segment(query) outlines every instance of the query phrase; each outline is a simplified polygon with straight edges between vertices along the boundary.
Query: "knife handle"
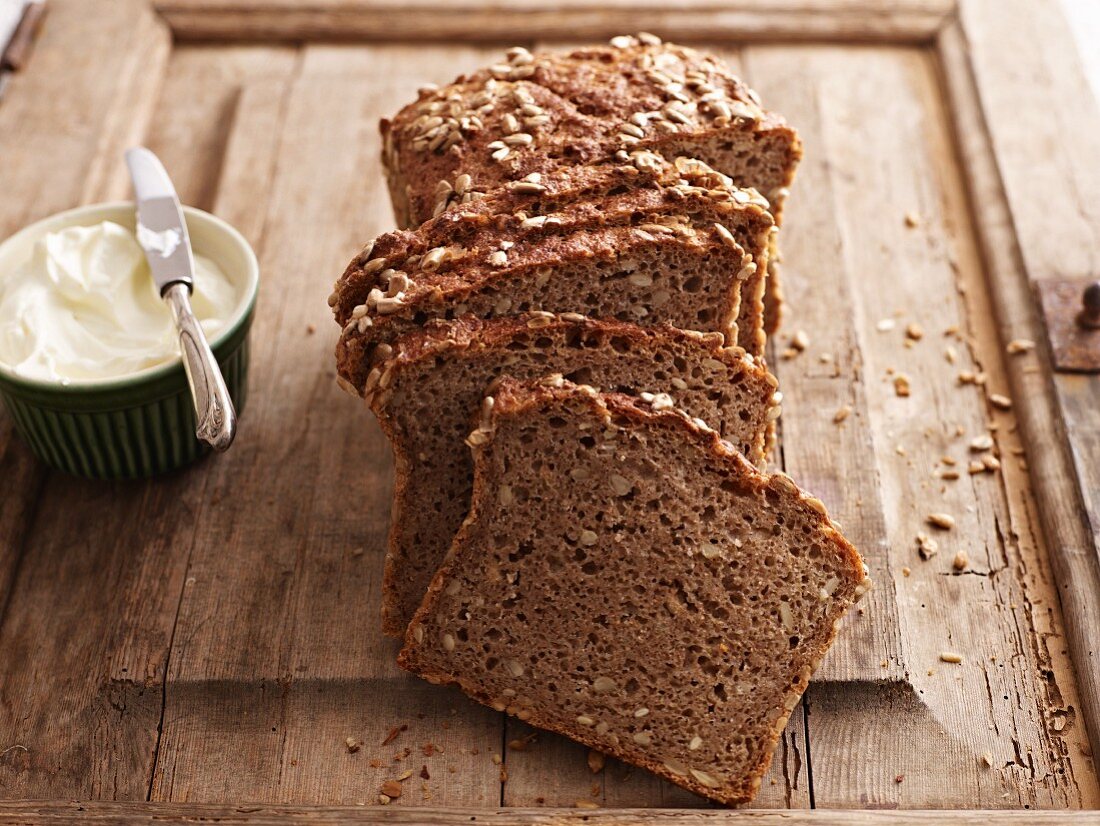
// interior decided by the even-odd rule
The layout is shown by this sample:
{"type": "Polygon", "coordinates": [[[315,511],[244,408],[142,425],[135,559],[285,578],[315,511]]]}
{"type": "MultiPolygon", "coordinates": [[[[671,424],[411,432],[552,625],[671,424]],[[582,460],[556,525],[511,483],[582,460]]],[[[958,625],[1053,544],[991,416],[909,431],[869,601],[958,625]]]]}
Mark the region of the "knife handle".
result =
{"type": "Polygon", "coordinates": [[[236,427],[236,413],[223,377],[200,325],[193,313],[189,299],[190,289],[186,283],[178,282],[168,286],[162,295],[171,311],[179,336],[182,358],[192,395],[196,418],[196,437],[220,452],[228,449],[234,439],[236,427]]]}

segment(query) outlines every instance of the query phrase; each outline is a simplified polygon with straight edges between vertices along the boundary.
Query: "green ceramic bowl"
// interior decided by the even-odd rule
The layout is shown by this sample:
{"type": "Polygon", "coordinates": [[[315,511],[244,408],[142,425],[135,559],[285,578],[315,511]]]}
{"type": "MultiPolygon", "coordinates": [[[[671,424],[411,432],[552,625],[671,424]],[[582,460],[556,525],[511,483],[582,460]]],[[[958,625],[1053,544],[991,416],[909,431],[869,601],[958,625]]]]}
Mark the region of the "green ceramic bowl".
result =
{"type": "MultiPolygon", "coordinates": [[[[51,466],[84,477],[107,479],[143,477],[181,467],[205,453],[207,447],[195,438],[195,419],[187,380],[181,360],[177,359],[121,377],[63,383],[27,379],[0,362],[0,393],[18,432],[39,458],[51,466]]],[[[185,206],[185,217],[193,249],[216,263],[237,288],[238,300],[225,328],[210,341],[238,413],[245,406],[249,351],[248,339],[258,288],[258,265],[254,253],[242,235],[225,222],[205,212],[185,206]]],[[[121,202],[81,207],[49,217],[24,229],[0,245],[0,278],[29,259],[33,246],[45,234],[71,226],[92,225],[107,220],[134,229],[136,212],[133,203],[121,202]]]]}

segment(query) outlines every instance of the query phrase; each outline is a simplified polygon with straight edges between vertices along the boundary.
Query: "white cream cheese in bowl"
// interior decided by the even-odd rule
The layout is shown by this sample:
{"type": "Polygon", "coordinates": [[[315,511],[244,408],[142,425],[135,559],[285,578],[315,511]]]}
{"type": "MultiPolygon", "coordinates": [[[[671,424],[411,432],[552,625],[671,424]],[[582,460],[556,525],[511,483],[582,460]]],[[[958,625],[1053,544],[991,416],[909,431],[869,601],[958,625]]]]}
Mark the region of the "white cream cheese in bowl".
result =
{"type": "MultiPolygon", "coordinates": [[[[157,292],[142,250],[131,230],[110,220],[86,226],[68,226],[40,237],[26,262],[4,273],[0,283],[0,362],[22,378],[63,383],[122,377],[179,357],[178,336],[167,307],[157,292]]],[[[191,302],[209,340],[214,338],[236,311],[241,297],[238,288],[213,261],[197,253],[191,302]]]]}

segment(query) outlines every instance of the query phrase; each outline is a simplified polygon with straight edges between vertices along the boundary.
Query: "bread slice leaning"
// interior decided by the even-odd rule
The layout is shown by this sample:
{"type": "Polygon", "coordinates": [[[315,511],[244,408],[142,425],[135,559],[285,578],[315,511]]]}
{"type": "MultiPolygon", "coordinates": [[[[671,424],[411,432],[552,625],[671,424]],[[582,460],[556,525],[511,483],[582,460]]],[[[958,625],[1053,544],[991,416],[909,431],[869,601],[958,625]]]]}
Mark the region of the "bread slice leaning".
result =
{"type": "Polygon", "coordinates": [[[476,412],[490,382],[502,375],[531,380],[553,371],[609,390],[660,393],[660,398],[712,423],[753,462],[763,466],[769,423],[779,415],[775,378],[737,348],[723,348],[720,335],[689,333],[663,326],[646,328],[614,321],[595,321],[573,315],[528,314],[483,321],[470,318],[452,322],[436,321],[395,341],[393,356],[378,366],[383,374],[366,398],[392,443],[397,471],[383,586],[383,631],[401,637],[469,509],[474,467],[466,440],[470,416],[476,412]]]}
{"type": "Polygon", "coordinates": [[[765,202],[755,191],[736,188],[729,179],[696,159],[678,158],[672,164],[650,151],[638,150],[624,154],[620,162],[595,166],[569,167],[501,188],[454,211],[448,211],[413,231],[396,231],[379,236],[349,265],[329,298],[340,322],[346,324],[355,308],[386,297],[395,276],[401,289],[407,293],[406,279],[417,282],[425,278],[418,270],[438,273],[459,272],[478,265],[491,269],[521,258],[527,245],[565,238],[575,232],[615,226],[632,226],[640,240],[656,234],[691,234],[723,228],[727,242],[743,251],[735,329],[729,331],[730,341],[759,356],[764,351],[763,294],[767,272],[769,240],[775,228],[765,202]]]}
{"type": "Polygon", "coordinates": [[[350,305],[356,298],[336,303],[336,319],[344,326],[337,347],[337,367],[344,386],[360,393],[369,390],[376,360],[386,357],[394,339],[433,318],[453,319],[467,315],[489,318],[529,311],[576,312],[592,317],[635,322],[647,325],[665,323],[685,329],[728,334],[738,317],[741,282],[751,274],[744,251],[723,227],[676,232],[677,222],[669,233],[653,233],[628,225],[579,230],[563,236],[551,235],[517,239],[511,247],[479,248],[452,267],[424,270],[423,259],[413,271],[389,271],[387,291],[372,287],[364,304],[350,305]]]}
{"type": "Polygon", "coordinates": [[[821,503],[801,492],[787,476],[761,474],[714,432],[674,410],[625,395],[601,393],[557,378],[525,385],[503,378],[484,401],[481,422],[469,437],[476,465],[472,509],[409,628],[398,663],[433,682],[458,684],[471,698],[644,768],[716,801],[738,804],[754,797],[788,717],[837,632],[843,613],[870,587],[859,555],[829,519],[821,503]]]}
{"type": "MultiPolygon", "coordinates": [[[[647,149],[671,159],[681,156],[697,158],[731,177],[738,185],[757,189],[769,202],[778,221],[802,151],[797,134],[779,115],[764,110],[757,95],[736,77],[721,58],[645,36],[613,38],[611,45],[586,48],[566,53],[531,53],[521,48],[512,49],[501,63],[463,77],[446,86],[421,90],[419,98],[382,124],[383,160],[398,226],[413,227],[449,208],[536,173],[546,174],[559,167],[604,163],[623,150],[647,149]]],[[[778,305],[769,301],[769,318],[778,319],[778,305]]]]}

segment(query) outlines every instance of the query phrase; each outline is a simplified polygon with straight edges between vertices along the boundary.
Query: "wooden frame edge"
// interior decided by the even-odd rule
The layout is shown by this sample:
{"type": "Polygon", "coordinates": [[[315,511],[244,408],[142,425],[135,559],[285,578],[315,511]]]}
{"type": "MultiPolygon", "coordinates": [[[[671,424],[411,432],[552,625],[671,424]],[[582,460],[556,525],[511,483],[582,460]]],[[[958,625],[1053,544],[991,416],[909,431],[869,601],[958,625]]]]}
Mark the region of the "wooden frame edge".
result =
{"type": "Polygon", "coordinates": [[[646,810],[418,808],[367,806],[331,806],[263,804],[249,805],[185,803],[124,802],[0,801],[0,825],[46,826],[75,821],[105,824],[158,824],[210,822],[264,826],[300,822],[312,824],[423,824],[427,826],[467,826],[473,822],[487,826],[503,826],[522,822],[526,826],[690,826],[751,823],[763,826],[810,824],[814,826],[918,826],[931,823],[982,824],[993,822],[1040,824],[1047,826],[1073,826],[1097,821],[1095,813],[1086,811],[926,810],[688,810],[652,809],[646,810]]]}
{"type": "MultiPolygon", "coordinates": [[[[1006,365],[1016,412],[1026,443],[1034,448],[1028,452],[1029,469],[1034,488],[1041,527],[1048,546],[1051,569],[1061,603],[1066,638],[1078,685],[1081,705],[1093,754],[1100,754],[1100,596],[1100,556],[1090,528],[1067,433],[1061,423],[1050,355],[1040,344],[1041,371],[1028,370],[1025,360],[1009,358],[1006,365]],[[1081,518],[1061,519],[1068,506],[1081,518]]],[[[957,18],[949,22],[937,36],[936,49],[945,94],[953,103],[955,144],[965,175],[971,216],[984,263],[989,293],[996,313],[1003,346],[1016,337],[1042,342],[1045,337],[1016,233],[1010,203],[984,113],[979,85],[971,64],[964,24],[957,18]]]]}
{"type": "Polygon", "coordinates": [[[718,5],[712,0],[691,0],[676,6],[662,4],[639,8],[609,0],[591,4],[558,3],[516,0],[506,5],[488,7],[476,0],[449,3],[444,0],[424,0],[405,4],[384,0],[300,0],[153,0],[154,8],[163,16],[177,40],[328,41],[405,41],[492,42],[575,39],[577,31],[589,32],[594,39],[647,29],[673,40],[685,42],[725,39],[756,41],[868,42],[928,45],[955,13],[955,0],[916,0],[886,8],[869,1],[865,4],[817,2],[799,6],[780,0],[733,0],[718,5]]]}

